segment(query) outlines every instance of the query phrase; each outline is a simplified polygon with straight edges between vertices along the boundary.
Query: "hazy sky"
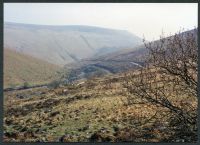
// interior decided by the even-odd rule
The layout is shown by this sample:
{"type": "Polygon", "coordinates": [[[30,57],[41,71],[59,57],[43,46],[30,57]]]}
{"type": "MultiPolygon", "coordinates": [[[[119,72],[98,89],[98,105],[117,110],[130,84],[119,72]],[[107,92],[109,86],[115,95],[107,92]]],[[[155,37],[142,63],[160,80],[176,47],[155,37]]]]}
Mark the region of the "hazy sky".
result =
{"type": "Polygon", "coordinates": [[[140,37],[146,36],[144,37],[149,40],[158,39],[160,34],[161,34],[162,30],[168,34],[177,32],[181,28],[189,29],[193,29],[197,25],[198,11],[198,3],[167,3],[163,4],[155,3],[105,3],[67,3],[4,3],[4,21],[12,22],[25,23],[37,24],[54,25],[88,25],[104,27],[118,29],[127,30],[131,32],[140,37]]]}

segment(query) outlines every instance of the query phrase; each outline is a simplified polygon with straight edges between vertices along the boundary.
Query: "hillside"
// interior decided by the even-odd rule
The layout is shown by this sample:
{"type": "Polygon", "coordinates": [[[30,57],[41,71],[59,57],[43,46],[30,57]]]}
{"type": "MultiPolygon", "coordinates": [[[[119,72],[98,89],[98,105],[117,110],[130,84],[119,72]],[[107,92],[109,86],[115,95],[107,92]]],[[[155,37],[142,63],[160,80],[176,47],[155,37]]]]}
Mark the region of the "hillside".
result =
{"type": "MultiPolygon", "coordinates": [[[[133,72],[130,73],[114,75],[106,77],[91,79],[84,82],[78,82],[73,85],[64,86],[56,89],[40,88],[9,92],[5,92],[5,103],[4,110],[5,114],[4,119],[4,141],[7,142],[88,142],[140,142],[181,142],[185,138],[182,131],[180,135],[177,135],[177,125],[173,126],[173,124],[177,124],[177,120],[171,115],[170,110],[148,102],[131,94],[124,88],[123,84],[130,80],[129,77],[132,77],[133,72]],[[129,101],[129,97],[132,97],[134,102],[130,106],[129,101]]],[[[190,102],[190,106],[195,108],[193,111],[194,114],[197,107],[197,98],[192,97],[188,98],[187,95],[180,97],[173,97],[169,99],[179,106],[183,103],[190,102]]],[[[196,141],[196,134],[190,134],[189,142],[196,141]]],[[[189,140],[185,140],[186,143],[189,140]]]]}
{"type": "Polygon", "coordinates": [[[75,62],[82,59],[94,56],[99,56],[103,54],[111,53],[124,48],[133,48],[138,45],[142,44],[142,39],[124,30],[117,30],[90,26],[74,25],[58,26],[36,25],[28,24],[8,23],[4,23],[4,47],[12,49],[22,53],[27,54],[54,64],[60,65],[64,65],[71,62],[75,62]]]}
{"type": "Polygon", "coordinates": [[[23,82],[28,82],[30,85],[47,83],[48,82],[54,79],[55,79],[56,71],[57,71],[61,68],[53,64],[51,64],[42,60],[37,59],[31,56],[25,55],[15,51],[8,49],[4,49],[4,88],[10,87],[21,86],[25,83],[23,82]]]}

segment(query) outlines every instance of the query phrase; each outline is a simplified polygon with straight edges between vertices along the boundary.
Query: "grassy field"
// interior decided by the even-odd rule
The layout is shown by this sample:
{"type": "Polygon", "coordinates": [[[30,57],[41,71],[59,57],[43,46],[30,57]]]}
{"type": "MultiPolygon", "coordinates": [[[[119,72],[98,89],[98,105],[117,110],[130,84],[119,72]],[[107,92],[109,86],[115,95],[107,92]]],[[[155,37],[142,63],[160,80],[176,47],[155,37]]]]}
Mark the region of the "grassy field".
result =
{"type": "Polygon", "coordinates": [[[4,88],[12,87],[21,86],[26,82],[30,85],[42,84],[47,83],[55,79],[56,73],[56,72],[61,68],[57,66],[38,59],[34,58],[30,56],[15,52],[15,51],[8,49],[4,49],[4,88]]]}
{"type": "MultiPolygon", "coordinates": [[[[177,132],[176,127],[179,127],[172,124],[176,122],[176,118],[174,118],[168,109],[145,102],[139,98],[131,95],[122,85],[125,79],[123,74],[116,75],[99,78],[95,78],[82,82],[78,82],[71,85],[60,87],[56,89],[38,88],[9,92],[4,92],[4,141],[15,142],[33,142],[37,141],[42,142],[99,142],[120,142],[124,141],[141,142],[188,142],[195,141],[196,134],[191,135],[193,138],[187,140],[183,139],[183,132],[177,132]],[[131,105],[127,105],[127,96],[133,97],[135,103],[131,105]]],[[[179,102],[186,102],[189,100],[184,98],[173,98],[176,105],[180,105],[179,102]]],[[[188,101],[197,109],[197,99],[193,98],[188,101]]]]}

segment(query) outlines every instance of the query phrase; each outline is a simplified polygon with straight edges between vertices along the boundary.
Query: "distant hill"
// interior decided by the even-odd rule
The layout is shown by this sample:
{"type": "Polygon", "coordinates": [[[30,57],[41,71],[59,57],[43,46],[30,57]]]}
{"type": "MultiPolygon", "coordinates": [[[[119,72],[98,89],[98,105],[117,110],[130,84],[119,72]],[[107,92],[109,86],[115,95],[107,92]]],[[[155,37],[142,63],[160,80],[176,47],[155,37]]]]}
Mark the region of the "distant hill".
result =
{"type": "Polygon", "coordinates": [[[110,53],[127,48],[134,48],[134,47],[142,44],[142,39],[124,30],[116,30],[91,26],[73,25],[59,26],[37,25],[28,24],[8,23],[7,21],[4,25],[4,47],[9,48],[21,53],[27,54],[46,61],[55,64],[63,66],[64,65],[72,62],[76,62],[82,59],[94,56],[99,56],[105,54],[110,53]]]}
{"type": "Polygon", "coordinates": [[[42,60],[37,59],[31,56],[25,55],[14,51],[9,49],[5,49],[4,52],[4,88],[12,87],[21,86],[26,82],[28,82],[30,86],[31,85],[42,84],[47,83],[55,79],[56,75],[56,71],[57,71],[61,68],[53,64],[51,64],[42,60]]]}
{"type": "MultiPolygon", "coordinates": [[[[65,65],[65,70],[68,70],[68,75],[67,80],[71,81],[78,80],[84,78],[97,77],[109,74],[114,74],[124,72],[130,70],[139,68],[144,66],[145,62],[145,60],[148,54],[148,50],[146,49],[144,45],[140,45],[131,49],[132,48],[120,50],[115,52],[106,54],[99,56],[93,57],[86,59],[81,60],[81,61],[65,65]]],[[[196,36],[198,35],[193,31],[195,30],[190,30],[182,33],[180,33],[186,36],[188,36],[185,34],[190,33],[194,33],[195,37],[196,36]]],[[[156,43],[159,43],[159,40],[157,40],[152,42],[152,45],[156,43]]],[[[168,36],[171,37],[175,37],[173,36],[168,36]]]]}

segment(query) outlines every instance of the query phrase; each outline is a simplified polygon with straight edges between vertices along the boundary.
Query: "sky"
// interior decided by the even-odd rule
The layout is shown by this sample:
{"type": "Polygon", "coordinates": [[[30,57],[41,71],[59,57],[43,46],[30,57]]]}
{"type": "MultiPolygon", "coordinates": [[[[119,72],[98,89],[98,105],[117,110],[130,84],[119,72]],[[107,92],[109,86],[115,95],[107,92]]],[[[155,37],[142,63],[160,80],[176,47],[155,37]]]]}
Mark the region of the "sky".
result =
{"type": "Polygon", "coordinates": [[[150,41],[158,39],[162,32],[167,36],[176,32],[182,29],[187,30],[192,29],[198,25],[198,3],[136,3],[4,3],[4,22],[12,22],[32,24],[53,25],[86,25],[102,27],[115,29],[126,30],[142,38],[144,38],[150,41]]]}

